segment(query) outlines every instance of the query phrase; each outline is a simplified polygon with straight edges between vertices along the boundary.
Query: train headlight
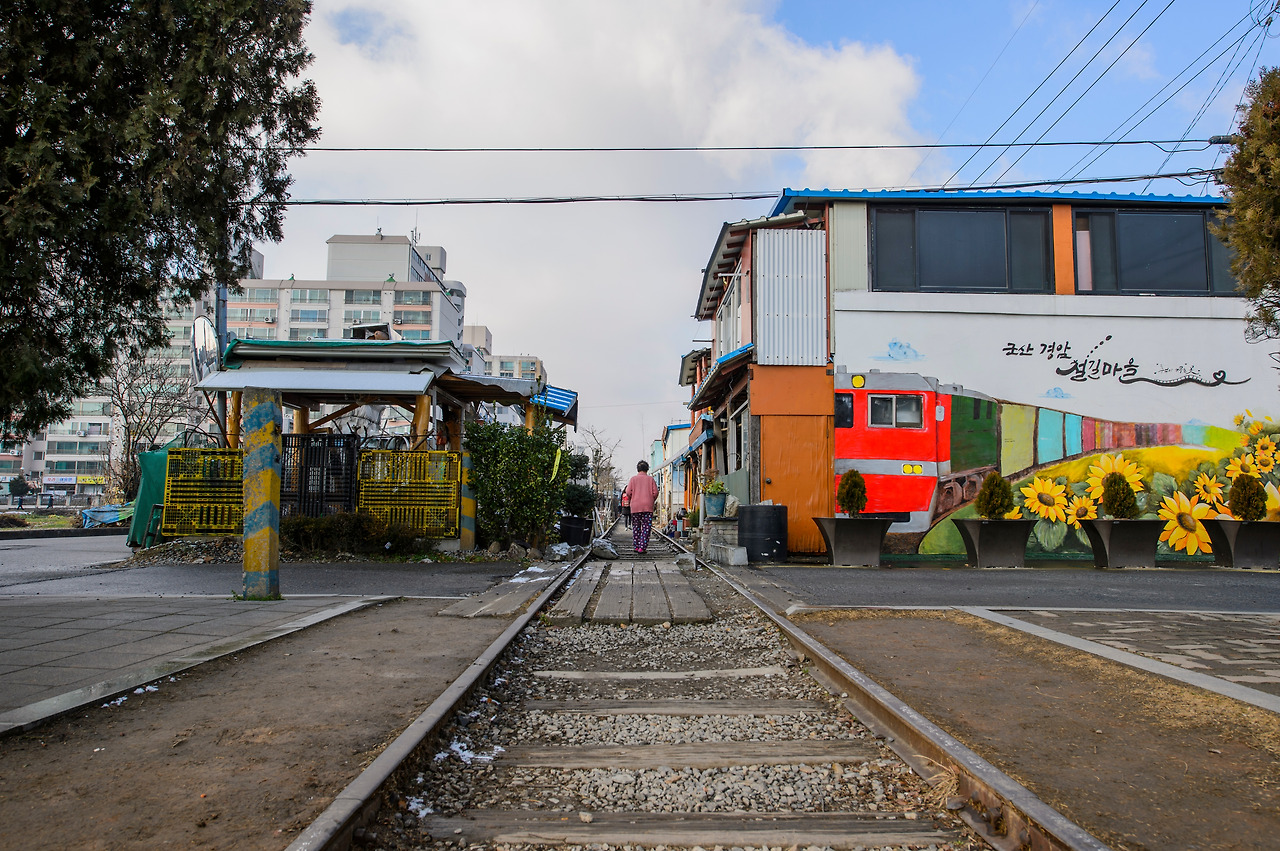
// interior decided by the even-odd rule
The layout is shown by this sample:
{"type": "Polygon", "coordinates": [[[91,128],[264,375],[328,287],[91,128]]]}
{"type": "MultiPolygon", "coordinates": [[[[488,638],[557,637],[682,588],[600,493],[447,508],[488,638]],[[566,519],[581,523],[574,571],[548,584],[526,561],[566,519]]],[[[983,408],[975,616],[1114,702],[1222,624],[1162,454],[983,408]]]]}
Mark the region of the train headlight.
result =
{"type": "Polygon", "coordinates": [[[853,375],[851,378],[851,386],[855,389],[862,389],[865,385],[865,377],[861,375],[853,375]]]}
{"type": "Polygon", "coordinates": [[[924,469],[922,464],[916,464],[906,463],[902,465],[902,472],[904,475],[923,474],[924,469]]]}

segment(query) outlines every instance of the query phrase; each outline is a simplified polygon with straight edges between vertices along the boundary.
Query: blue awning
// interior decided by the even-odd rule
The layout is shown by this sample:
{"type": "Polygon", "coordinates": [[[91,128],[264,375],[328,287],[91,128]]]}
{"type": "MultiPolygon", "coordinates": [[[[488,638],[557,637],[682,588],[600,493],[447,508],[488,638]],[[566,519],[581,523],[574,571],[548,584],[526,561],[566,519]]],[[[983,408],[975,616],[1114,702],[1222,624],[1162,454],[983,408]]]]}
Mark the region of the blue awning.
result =
{"type": "Polygon", "coordinates": [[[694,394],[687,406],[693,411],[713,405],[717,393],[723,390],[737,368],[749,362],[754,349],[754,343],[749,343],[718,358],[694,394]]]}
{"type": "Polygon", "coordinates": [[[542,392],[531,397],[530,402],[558,415],[557,419],[576,426],[578,403],[578,394],[573,391],[548,385],[542,392]]]}

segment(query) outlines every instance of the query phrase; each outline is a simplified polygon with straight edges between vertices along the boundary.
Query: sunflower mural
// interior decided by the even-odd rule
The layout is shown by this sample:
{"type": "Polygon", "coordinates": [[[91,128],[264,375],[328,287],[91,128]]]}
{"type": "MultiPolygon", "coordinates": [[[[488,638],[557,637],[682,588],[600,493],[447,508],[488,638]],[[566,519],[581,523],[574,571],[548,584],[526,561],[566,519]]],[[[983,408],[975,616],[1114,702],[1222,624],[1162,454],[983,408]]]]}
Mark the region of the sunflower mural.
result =
{"type": "Polygon", "coordinates": [[[1198,496],[1187,496],[1184,492],[1177,491],[1171,496],[1164,498],[1157,513],[1159,518],[1165,520],[1166,524],[1159,540],[1175,551],[1180,550],[1191,556],[1199,552],[1212,553],[1207,530],[1201,521],[1215,516],[1216,512],[1210,505],[1201,503],[1198,496]]]}

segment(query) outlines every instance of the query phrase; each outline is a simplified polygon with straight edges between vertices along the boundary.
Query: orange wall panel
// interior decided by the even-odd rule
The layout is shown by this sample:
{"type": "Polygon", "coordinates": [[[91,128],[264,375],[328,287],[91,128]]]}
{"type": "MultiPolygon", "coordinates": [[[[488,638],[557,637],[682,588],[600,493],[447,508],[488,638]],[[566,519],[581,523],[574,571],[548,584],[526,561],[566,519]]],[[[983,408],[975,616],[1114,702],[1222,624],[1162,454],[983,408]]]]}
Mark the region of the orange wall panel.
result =
{"type": "Polygon", "coordinates": [[[1072,207],[1068,204],[1057,204],[1052,207],[1053,252],[1054,262],[1054,292],[1060,295],[1072,295],[1076,292],[1074,250],[1074,227],[1072,207]]]}
{"type": "Polygon", "coordinates": [[[761,469],[760,474],[761,499],[788,506],[788,548],[792,553],[821,553],[826,549],[813,517],[833,515],[832,466],[831,449],[832,416],[769,416],[760,416],[761,469]]]}
{"type": "Polygon", "coordinates": [[[754,363],[750,368],[752,375],[750,390],[750,414],[762,416],[775,415],[834,417],[834,379],[825,366],[766,366],[754,363]]]}

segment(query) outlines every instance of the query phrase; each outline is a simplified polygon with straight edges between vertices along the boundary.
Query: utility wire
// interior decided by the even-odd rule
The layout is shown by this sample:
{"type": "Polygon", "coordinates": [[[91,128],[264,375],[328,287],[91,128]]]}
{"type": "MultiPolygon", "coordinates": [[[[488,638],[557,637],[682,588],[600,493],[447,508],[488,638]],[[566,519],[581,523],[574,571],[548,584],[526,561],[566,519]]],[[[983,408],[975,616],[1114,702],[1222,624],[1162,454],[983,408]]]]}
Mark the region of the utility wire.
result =
{"type": "MultiPolygon", "coordinates": [[[[991,134],[983,145],[989,144],[995,137],[1039,91],[1106,19],[1119,4],[1120,0],[1116,0],[1103,15],[1035,88],[991,134]]],[[[955,179],[962,170],[970,163],[979,151],[975,150],[952,174],[942,185],[945,186],[955,179]]]]}
{"type": "Polygon", "coordinates": [[[271,150],[300,153],[326,152],[347,153],[659,153],[682,152],[777,152],[935,149],[961,149],[1011,146],[1015,147],[1030,146],[1048,147],[1077,146],[1093,146],[1105,144],[1149,145],[1178,144],[1180,139],[1158,140],[1134,140],[1122,142],[1092,141],[1058,141],[1031,143],[1007,142],[992,142],[990,138],[984,143],[926,143],[819,145],[694,146],[657,146],[499,147],[279,147],[271,150]]]}
{"type": "MultiPolygon", "coordinates": [[[[986,71],[958,109],[942,132],[937,136],[938,143],[943,139],[996,66],[1023,27],[1037,8],[1040,0],[1036,0],[1032,5],[1025,16],[1011,35],[986,71]]],[[[926,154],[917,164],[905,182],[910,184],[915,175],[929,159],[935,149],[930,149],[926,154]]]]}
{"type": "MultiPolygon", "coordinates": [[[[1134,131],[1153,114],[1154,110],[1117,137],[1119,132],[1163,93],[1225,39],[1229,37],[1239,25],[1252,18],[1253,9],[1234,24],[1199,55],[1185,66],[1141,105],[1132,112],[1106,135],[1110,138],[1121,140],[1134,131]]],[[[1100,152],[1095,149],[1088,152],[1064,171],[1061,177],[1078,177],[1081,172],[1093,164],[1112,147],[1113,143],[1104,143],[1100,152]]],[[[1250,26],[1238,38],[1191,77],[1183,87],[1203,73],[1227,51],[1244,40],[1254,27],[1250,26]]]]}
{"type": "MultiPolygon", "coordinates": [[[[538,205],[619,202],[644,203],[681,203],[737,201],[775,199],[779,197],[778,191],[763,192],[713,193],[680,193],[658,194],[511,197],[496,197],[393,199],[362,198],[356,199],[298,199],[279,202],[241,202],[241,205],[260,204],[264,206],[336,206],[458,206],[481,205],[538,205]]],[[[991,190],[1029,187],[1099,183],[1129,182],[1162,178],[1179,179],[1183,178],[1208,179],[1212,174],[1206,170],[1192,169],[1183,172],[1071,179],[1051,179],[1002,184],[996,183],[981,186],[978,190],[991,190]]],[[[941,195],[959,191],[943,186],[906,189],[913,192],[935,192],[941,195]]],[[[885,186],[873,191],[897,191],[885,186]]]]}
{"type": "MultiPolygon", "coordinates": [[[[1057,102],[1058,98],[1065,94],[1070,87],[1092,64],[1113,41],[1118,38],[1127,26],[1147,4],[1150,0],[1143,0],[1142,4],[1138,6],[1113,34],[1109,37],[1040,111],[1015,138],[1020,139],[1023,133],[1027,132],[1057,102]]],[[[996,166],[1004,152],[1000,152],[992,161],[970,184],[970,187],[987,172],[987,170],[996,166]]],[[[1050,130],[1073,107],[1068,107],[1050,126],[1050,130]]],[[[1174,0],[1169,0],[1169,4],[1165,8],[1148,26],[1147,29],[1173,4],[1174,0]]],[[[1095,83],[1105,75],[1115,63],[1113,61],[1094,82],[1095,83]]],[[[1116,62],[1127,53],[1128,47],[1117,56],[1116,62]]],[[[1008,168],[997,179],[1001,179],[1008,172],[1008,168]]],[[[1086,94],[1092,88],[1092,84],[1084,90],[1086,94]]],[[[1130,43],[1129,47],[1136,43],[1137,39],[1130,43]]],[[[1139,37],[1146,32],[1145,28],[1139,37]]],[[[1039,138],[1043,139],[1044,134],[1039,138]]]]}
{"type": "MultiPolygon", "coordinates": [[[[1229,57],[1218,80],[1211,89],[1201,106],[1189,123],[1184,134],[1189,136],[1208,109],[1222,92],[1228,80],[1233,77],[1247,57],[1251,49],[1256,45],[1260,53],[1261,46],[1265,43],[1266,27],[1259,30],[1254,42],[1246,48],[1232,67],[1232,62],[1235,58],[1235,54],[1229,57]]],[[[1164,159],[1157,170],[1161,170],[1166,167],[1174,154],[1179,151],[1175,150],[1167,152],[1164,159]]],[[[1150,183],[1142,191],[1149,189],[1150,183]]]]}
{"type": "MultiPolygon", "coordinates": [[[[1169,0],[1168,4],[1155,17],[1077,98],[1061,114],[1057,119],[1046,128],[1037,141],[1041,140],[1063,119],[1074,109],[1096,84],[1102,80],[1106,75],[1173,5],[1176,0],[1169,0]]],[[[1021,153],[996,179],[1002,180],[1025,156],[1029,148],[1021,153]]]]}

